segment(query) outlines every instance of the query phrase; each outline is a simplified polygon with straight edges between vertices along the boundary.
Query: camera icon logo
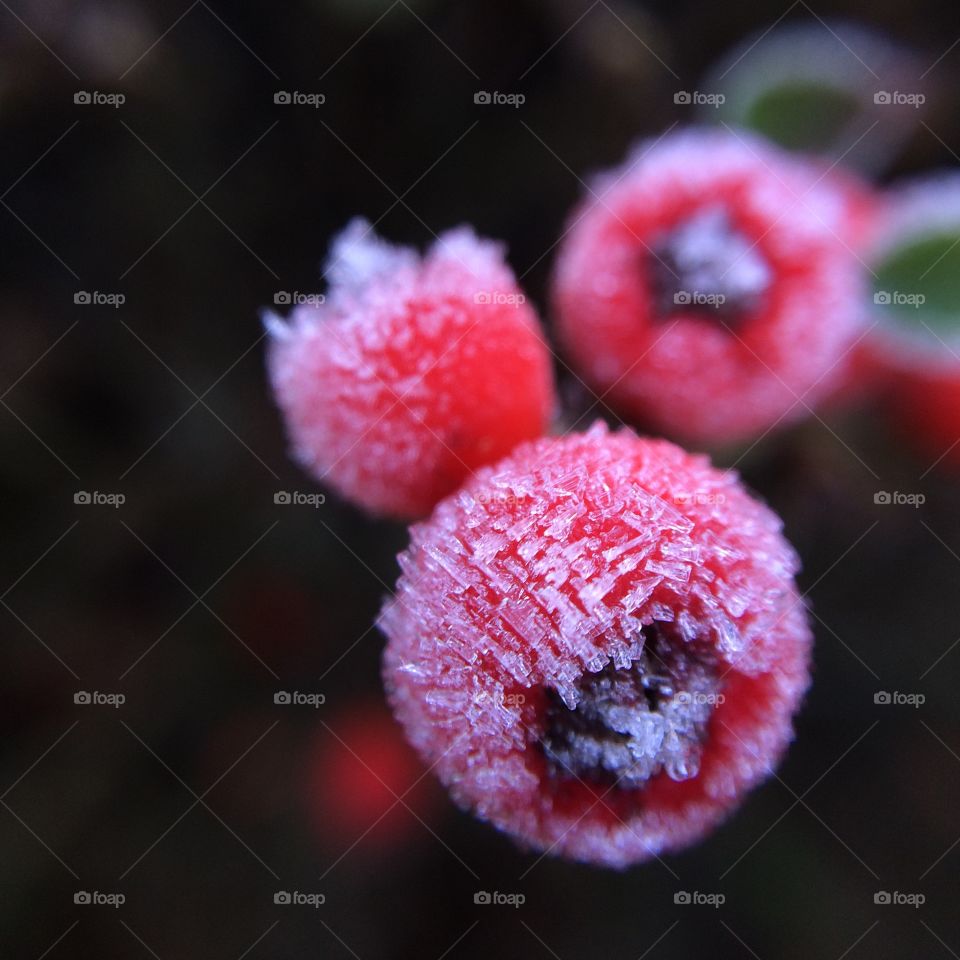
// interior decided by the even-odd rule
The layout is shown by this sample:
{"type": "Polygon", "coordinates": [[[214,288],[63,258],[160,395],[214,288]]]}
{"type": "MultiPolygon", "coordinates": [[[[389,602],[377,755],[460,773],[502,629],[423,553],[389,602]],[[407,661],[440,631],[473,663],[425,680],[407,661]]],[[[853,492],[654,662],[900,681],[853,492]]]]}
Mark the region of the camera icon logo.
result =
{"type": "Polygon", "coordinates": [[[686,91],[679,91],[674,94],[674,103],[678,105],[689,105],[692,101],[692,97],[690,93],[686,91]]]}
{"type": "Polygon", "coordinates": [[[89,905],[91,902],[91,894],[86,891],[78,891],[74,893],[73,900],[74,904],[83,905],[89,905]]]}
{"type": "Polygon", "coordinates": [[[888,705],[892,703],[892,697],[890,693],[885,691],[879,691],[874,693],[874,703],[878,705],[888,705]]]}
{"type": "Polygon", "coordinates": [[[492,897],[489,891],[478,891],[474,893],[474,904],[489,905],[492,901],[492,897]]]}
{"type": "Polygon", "coordinates": [[[292,701],[292,697],[290,693],[286,691],[279,691],[274,693],[274,703],[280,705],[289,705],[292,701]]]}
{"type": "Polygon", "coordinates": [[[86,491],[78,491],[74,493],[74,503],[80,505],[88,505],[93,501],[90,493],[86,491]]]}
{"type": "Polygon", "coordinates": [[[286,491],[278,491],[274,493],[274,503],[278,505],[289,505],[292,501],[291,494],[286,491]]]}
{"type": "Polygon", "coordinates": [[[674,293],[673,302],[677,305],[690,305],[692,298],[690,292],[686,291],[678,291],[674,293]]]}
{"type": "Polygon", "coordinates": [[[73,300],[75,305],[88,305],[93,301],[90,293],[86,291],[78,291],[80,292],[75,292],[73,300]]]}
{"type": "Polygon", "coordinates": [[[273,300],[275,305],[282,306],[290,305],[292,302],[292,296],[290,292],[286,291],[275,292],[273,300]]]}
{"type": "Polygon", "coordinates": [[[279,891],[274,893],[273,902],[278,905],[289,905],[292,901],[291,894],[286,891],[279,891]]]}
{"type": "Polygon", "coordinates": [[[489,105],[492,101],[492,97],[490,93],[486,91],[479,91],[474,93],[474,103],[480,105],[489,105]]]}
{"type": "Polygon", "coordinates": [[[73,101],[75,104],[86,105],[92,103],[92,98],[90,93],[86,91],[78,91],[74,93],[73,101]]]}
{"type": "Polygon", "coordinates": [[[689,905],[692,901],[691,894],[686,891],[679,891],[674,893],[674,903],[681,905],[689,905]]]}
{"type": "Polygon", "coordinates": [[[880,105],[890,104],[892,101],[891,93],[884,91],[879,91],[874,93],[874,103],[880,105]]]}
{"type": "Polygon", "coordinates": [[[292,103],[292,95],[286,91],[279,91],[274,93],[274,103],[276,104],[287,105],[292,103]]]}
{"type": "Polygon", "coordinates": [[[877,291],[874,295],[874,303],[877,305],[890,305],[892,302],[892,297],[890,293],[886,291],[877,291]]]}
{"type": "Polygon", "coordinates": [[[79,691],[74,693],[73,700],[74,704],[83,705],[87,705],[91,704],[92,700],[91,694],[86,691],[79,691]]]}
{"type": "Polygon", "coordinates": [[[889,905],[891,902],[891,893],[884,891],[879,891],[874,894],[874,903],[878,905],[889,905]]]}
{"type": "Polygon", "coordinates": [[[474,296],[474,303],[479,304],[487,304],[491,303],[491,297],[489,293],[485,291],[479,291],[474,296]]]}
{"type": "Polygon", "coordinates": [[[888,505],[892,503],[892,495],[886,491],[877,491],[874,495],[874,503],[880,505],[888,505]]]}

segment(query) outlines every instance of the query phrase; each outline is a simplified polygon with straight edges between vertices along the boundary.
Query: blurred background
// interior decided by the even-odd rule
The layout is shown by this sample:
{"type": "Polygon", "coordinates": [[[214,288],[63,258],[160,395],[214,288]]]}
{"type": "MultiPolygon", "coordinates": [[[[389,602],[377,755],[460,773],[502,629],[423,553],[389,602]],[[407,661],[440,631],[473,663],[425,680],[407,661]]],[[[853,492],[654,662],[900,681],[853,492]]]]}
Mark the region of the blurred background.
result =
{"type": "MultiPolygon", "coordinates": [[[[829,410],[748,450],[718,452],[780,513],[801,556],[817,634],[815,680],[785,764],[722,829],[692,850],[618,874],[528,853],[454,807],[405,749],[382,703],[376,617],[407,535],[400,525],[370,520],[329,495],[321,506],[274,503],[277,491],[320,492],[290,461],[264,378],[260,307],[323,288],[318,268],[332,234],[359,213],[391,239],[420,245],[462,221],[508,244],[510,261],[531,299],[543,310],[555,243],[589,173],[619,162],[632,142],[699,115],[683,98],[737,43],[772,26],[807,25],[841,59],[833,18],[863,17],[856,4],[567,1],[324,0],[265,3],[12,0],[0,4],[0,301],[5,333],[0,368],[3,545],[0,583],[5,731],[0,750],[0,920],[4,955],[22,957],[465,957],[499,954],[545,957],[901,958],[960,954],[960,721],[955,690],[960,667],[960,485],[944,460],[911,449],[874,402],[829,410]],[[874,503],[879,490],[923,493],[922,507],[874,503]],[[478,890],[524,895],[522,907],[475,904],[478,890]],[[722,907],[675,904],[680,891],[724,895],[722,907]],[[479,91],[524,95],[522,106],[475,103],[479,91]],[[874,903],[879,891],[924,896],[923,906],[874,903]]],[[[854,152],[879,180],[960,163],[960,113],[951,99],[960,66],[955,4],[879,2],[871,7],[871,27],[913,48],[915,70],[898,89],[928,94],[925,122],[865,138],[854,152]]],[[[572,422],[614,416],[557,363],[572,422]]],[[[747,69],[765,39],[739,61],[747,69]]]]}

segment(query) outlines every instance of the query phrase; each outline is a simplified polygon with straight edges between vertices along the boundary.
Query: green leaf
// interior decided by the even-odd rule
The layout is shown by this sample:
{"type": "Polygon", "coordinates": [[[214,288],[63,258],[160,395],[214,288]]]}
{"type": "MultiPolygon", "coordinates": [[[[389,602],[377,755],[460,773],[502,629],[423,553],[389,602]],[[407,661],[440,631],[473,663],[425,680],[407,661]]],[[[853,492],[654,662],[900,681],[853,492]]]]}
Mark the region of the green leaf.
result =
{"type": "Polygon", "coordinates": [[[924,324],[939,334],[955,334],[960,331],[960,232],[938,232],[920,238],[902,246],[889,255],[875,267],[874,290],[882,299],[890,301],[882,304],[890,317],[905,326],[923,329],[924,324]]]}
{"type": "Polygon", "coordinates": [[[767,88],[749,105],[744,117],[745,125],[789,149],[825,152],[831,148],[861,111],[859,100],[851,91],[825,84],[805,83],[793,83],[767,88]]]}

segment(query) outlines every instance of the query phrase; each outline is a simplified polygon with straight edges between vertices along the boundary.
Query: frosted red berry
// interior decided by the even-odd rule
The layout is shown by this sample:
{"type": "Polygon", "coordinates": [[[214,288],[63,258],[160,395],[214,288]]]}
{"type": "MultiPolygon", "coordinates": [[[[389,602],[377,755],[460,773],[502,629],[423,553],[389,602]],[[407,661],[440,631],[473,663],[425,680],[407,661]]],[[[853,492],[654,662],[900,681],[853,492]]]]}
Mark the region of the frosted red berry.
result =
{"type": "Polygon", "coordinates": [[[819,164],[798,160],[747,133],[693,129],[640,146],[623,167],[596,180],[584,205],[573,214],[554,272],[553,297],[560,336],[574,365],[596,392],[625,414],[671,436],[700,444],[714,445],[746,439],[806,415],[832,387],[831,378],[860,327],[864,283],[854,250],[869,217],[870,200],[851,175],[838,179],[819,164]]]}
{"type": "Polygon", "coordinates": [[[387,638],[383,674],[391,703],[410,740],[460,804],[532,848],[617,868],[690,844],[707,834],[774,767],[792,736],[791,718],[807,685],[811,633],[793,579],[799,563],[774,514],[747,494],[736,477],[665,441],[642,439],[626,429],[612,434],[599,423],[587,433],[525,443],[501,462],[478,472],[463,489],[440,503],[428,521],[414,527],[396,591],[379,619],[387,638]]]}
{"type": "Polygon", "coordinates": [[[404,844],[425,830],[423,823],[434,819],[439,799],[435,785],[381,702],[363,701],[340,713],[318,728],[303,760],[307,779],[305,795],[309,820],[319,840],[372,854],[380,854],[404,844]]]}
{"type": "Polygon", "coordinates": [[[391,246],[376,237],[366,223],[357,219],[335,240],[326,273],[330,286],[324,302],[296,306],[287,322],[268,315],[270,377],[285,420],[294,456],[317,478],[329,484],[346,498],[375,513],[412,517],[424,515],[478,466],[496,460],[521,441],[542,435],[550,420],[554,402],[550,358],[535,315],[505,263],[502,248],[464,228],[443,234],[422,259],[411,249],[391,246]]]}

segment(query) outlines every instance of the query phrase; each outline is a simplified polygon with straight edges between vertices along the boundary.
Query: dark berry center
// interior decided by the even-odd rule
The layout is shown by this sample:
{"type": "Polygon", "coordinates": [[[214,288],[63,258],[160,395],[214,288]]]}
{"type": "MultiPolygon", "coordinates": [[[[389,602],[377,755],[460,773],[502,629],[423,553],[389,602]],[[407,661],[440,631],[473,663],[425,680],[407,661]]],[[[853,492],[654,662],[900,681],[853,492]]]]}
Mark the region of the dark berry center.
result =
{"type": "Polygon", "coordinates": [[[770,268],[759,250],[747,236],[731,224],[728,214],[722,208],[712,208],[697,213],[666,233],[653,244],[648,260],[657,313],[663,321],[681,313],[711,319],[732,329],[740,325],[749,315],[760,307],[770,282],[770,268]]]}
{"type": "Polygon", "coordinates": [[[707,723],[718,700],[719,683],[714,659],[700,645],[668,641],[657,627],[646,627],[644,653],[628,668],[618,669],[611,663],[596,673],[585,673],[578,685],[578,703],[571,710],[554,690],[548,690],[545,730],[541,743],[551,774],[557,778],[570,777],[613,783],[622,788],[636,788],[663,770],[675,781],[697,776],[707,723]]]}

